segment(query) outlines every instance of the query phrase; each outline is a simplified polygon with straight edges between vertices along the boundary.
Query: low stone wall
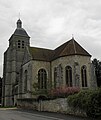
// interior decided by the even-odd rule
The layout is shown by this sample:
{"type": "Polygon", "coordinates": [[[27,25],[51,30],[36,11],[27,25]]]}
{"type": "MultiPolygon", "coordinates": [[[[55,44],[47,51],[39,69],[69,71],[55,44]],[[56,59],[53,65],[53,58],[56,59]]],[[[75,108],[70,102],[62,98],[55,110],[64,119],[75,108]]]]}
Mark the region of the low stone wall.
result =
{"type": "Polygon", "coordinates": [[[55,112],[69,114],[77,115],[82,116],[86,116],[86,113],[83,111],[75,109],[77,110],[74,110],[68,106],[67,98],[57,98],[59,99],[49,100],[45,100],[41,101],[43,100],[36,101],[33,99],[19,99],[17,103],[17,106],[23,108],[36,110],[41,111],[55,112]]]}
{"type": "Polygon", "coordinates": [[[33,99],[18,99],[17,102],[17,107],[19,108],[30,109],[37,110],[38,106],[39,103],[33,99]]]}
{"type": "Polygon", "coordinates": [[[67,99],[65,98],[58,98],[60,99],[49,100],[45,100],[41,102],[41,111],[45,111],[54,112],[66,112],[68,107],[67,103],[67,99]]]}
{"type": "Polygon", "coordinates": [[[40,105],[41,103],[40,107],[41,105],[40,109],[41,107],[41,111],[57,112],[61,113],[70,114],[82,116],[86,116],[86,113],[85,112],[78,109],[73,109],[70,107],[69,106],[67,100],[67,98],[57,98],[59,99],[49,100],[41,101],[40,105]]]}

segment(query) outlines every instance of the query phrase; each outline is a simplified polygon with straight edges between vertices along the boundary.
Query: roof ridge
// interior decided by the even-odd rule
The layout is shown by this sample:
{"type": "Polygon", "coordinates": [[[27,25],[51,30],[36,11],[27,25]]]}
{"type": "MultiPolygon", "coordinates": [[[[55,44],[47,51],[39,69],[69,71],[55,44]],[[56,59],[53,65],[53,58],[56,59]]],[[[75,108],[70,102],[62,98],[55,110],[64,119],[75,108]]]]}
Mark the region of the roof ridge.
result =
{"type": "Polygon", "coordinates": [[[61,50],[58,54],[58,56],[62,53],[64,49],[67,45],[67,43],[70,41],[68,41],[64,43],[58,47],[54,50],[55,52],[60,49],[61,47],[62,49],[61,50]],[[62,47],[63,47],[64,48],[62,48],[62,47]]]}
{"type": "Polygon", "coordinates": [[[41,48],[38,47],[33,47],[29,46],[29,48],[34,48],[38,49],[47,50],[53,51],[55,50],[44,48],[39,47],[41,48]]]}
{"type": "Polygon", "coordinates": [[[75,55],[77,53],[76,48],[74,40],[75,42],[74,38],[72,41],[73,43],[74,51],[75,55]]]}
{"type": "Polygon", "coordinates": [[[77,45],[85,52],[87,53],[85,54],[89,54],[91,56],[87,50],[80,44],[74,40],[77,45]]]}
{"type": "MultiPolygon", "coordinates": [[[[66,42],[60,46],[59,45],[60,49],[62,45],[64,46],[59,55],[61,55],[65,50],[65,49],[68,45],[73,39],[70,39],[70,40],[66,42]]],[[[76,51],[76,47],[74,51],[75,52],[76,51]]],[[[75,45],[74,46],[75,48],[75,45]]]]}

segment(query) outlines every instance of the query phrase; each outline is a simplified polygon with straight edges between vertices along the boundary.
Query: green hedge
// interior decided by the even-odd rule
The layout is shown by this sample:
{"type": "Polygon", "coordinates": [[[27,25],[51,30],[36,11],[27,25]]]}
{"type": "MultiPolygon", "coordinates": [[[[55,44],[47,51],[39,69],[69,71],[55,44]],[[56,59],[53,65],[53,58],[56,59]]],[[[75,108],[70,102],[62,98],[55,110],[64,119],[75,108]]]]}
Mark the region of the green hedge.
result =
{"type": "Polygon", "coordinates": [[[93,117],[101,117],[101,88],[99,88],[95,90],[83,90],[81,91],[77,94],[69,96],[67,100],[68,100],[68,102],[69,106],[73,108],[74,109],[80,109],[85,111],[87,115],[87,116],[95,118],[93,117]]]}

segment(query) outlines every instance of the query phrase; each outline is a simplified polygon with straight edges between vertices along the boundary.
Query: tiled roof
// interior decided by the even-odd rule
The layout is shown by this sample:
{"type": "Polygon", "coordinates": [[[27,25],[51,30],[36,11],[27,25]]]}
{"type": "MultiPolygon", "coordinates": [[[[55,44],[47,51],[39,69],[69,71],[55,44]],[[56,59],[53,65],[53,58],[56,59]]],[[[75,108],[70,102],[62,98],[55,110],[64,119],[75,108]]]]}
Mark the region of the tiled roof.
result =
{"type": "Polygon", "coordinates": [[[60,57],[66,56],[77,55],[87,56],[91,57],[91,55],[82,47],[73,39],[70,40],[60,46],[54,50],[46,49],[43,48],[29,47],[29,51],[33,59],[37,60],[50,61],[56,59],[60,57]]]}
{"type": "Polygon", "coordinates": [[[55,51],[51,50],[42,48],[30,47],[29,46],[29,51],[33,59],[38,60],[46,61],[50,61],[52,56],[53,56],[53,52],[55,51]]]}
{"type": "Polygon", "coordinates": [[[89,56],[92,56],[81,46],[73,39],[72,39],[68,41],[57,48],[55,50],[55,56],[54,57],[56,58],[64,56],[75,55],[89,56]]]}

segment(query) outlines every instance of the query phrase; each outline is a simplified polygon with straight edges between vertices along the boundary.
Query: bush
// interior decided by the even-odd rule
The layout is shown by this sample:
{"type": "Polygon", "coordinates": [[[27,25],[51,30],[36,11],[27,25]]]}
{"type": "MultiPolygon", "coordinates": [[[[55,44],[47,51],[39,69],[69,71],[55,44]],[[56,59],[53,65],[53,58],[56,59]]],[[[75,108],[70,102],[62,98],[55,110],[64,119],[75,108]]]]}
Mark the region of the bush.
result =
{"type": "Polygon", "coordinates": [[[87,115],[87,116],[91,117],[95,118],[93,117],[97,117],[101,116],[101,87],[100,89],[92,90],[83,90],[78,93],[79,94],[72,95],[68,97],[68,102],[69,106],[73,108],[74,109],[80,109],[85,111],[87,115]]]}
{"type": "Polygon", "coordinates": [[[95,91],[91,94],[90,95],[89,101],[88,102],[87,111],[86,112],[88,116],[95,117],[101,117],[101,88],[95,91]]]}
{"type": "Polygon", "coordinates": [[[58,87],[53,89],[49,91],[49,96],[53,98],[66,97],[69,95],[77,93],[80,91],[80,88],[76,87],[70,87],[64,86],[62,87],[58,87]]]}

